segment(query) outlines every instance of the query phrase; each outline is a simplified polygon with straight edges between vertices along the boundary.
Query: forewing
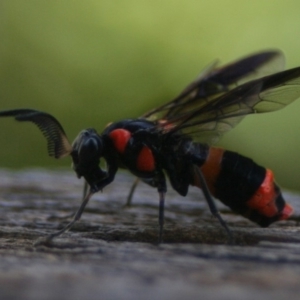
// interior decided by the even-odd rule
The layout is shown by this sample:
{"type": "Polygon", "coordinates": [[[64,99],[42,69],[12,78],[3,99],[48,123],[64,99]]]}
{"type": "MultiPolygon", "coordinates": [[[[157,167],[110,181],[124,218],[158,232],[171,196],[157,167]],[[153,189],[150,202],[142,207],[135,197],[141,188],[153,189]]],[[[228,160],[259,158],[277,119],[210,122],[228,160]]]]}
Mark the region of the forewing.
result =
{"type": "Polygon", "coordinates": [[[246,83],[218,97],[199,108],[194,109],[189,113],[183,112],[173,116],[162,122],[158,123],[161,130],[166,133],[172,133],[180,130],[181,131],[192,136],[199,141],[207,141],[214,142],[224,133],[231,129],[240,122],[242,118],[249,114],[266,112],[278,110],[284,107],[300,97],[300,68],[296,68],[281,72],[255,80],[246,83]]]}
{"type": "Polygon", "coordinates": [[[68,140],[63,128],[56,118],[51,115],[47,113],[35,110],[29,109],[16,109],[14,110],[0,111],[0,117],[14,117],[18,121],[30,121],[37,125],[43,134],[47,141],[47,147],[49,156],[57,158],[61,158],[71,153],[72,148],[68,140]]]}
{"type": "Polygon", "coordinates": [[[283,54],[279,51],[274,50],[257,53],[241,59],[237,61],[219,68],[217,68],[217,63],[213,63],[200,74],[197,79],[186,87],[180,94],[180,95],[171,101],[157,108],[152,110],[142,116],[153,120],[157,120],[161,119],[166,120],[178,115],[182,115],[192,113],[193,111],[205,106],[212,102],[218,97],[239,85],[250,80],[278,72],[283,70],[285,61],[283,54]]]}

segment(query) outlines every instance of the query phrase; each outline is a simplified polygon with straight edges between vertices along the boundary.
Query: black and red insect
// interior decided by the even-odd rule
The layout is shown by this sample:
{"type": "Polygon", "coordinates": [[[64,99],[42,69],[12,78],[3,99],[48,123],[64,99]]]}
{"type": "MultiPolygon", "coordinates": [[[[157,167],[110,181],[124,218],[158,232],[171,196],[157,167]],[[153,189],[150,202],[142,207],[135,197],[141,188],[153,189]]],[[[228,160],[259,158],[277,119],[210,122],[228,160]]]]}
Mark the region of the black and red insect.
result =
{"type": "Polygon", "coordinates": [[[215,63],[209,67],[176,98],[136,119],[126,119],[108,125],[101,134],[91,128],[81,131],[71,146],[61,125],[51,114],[31,109],[15,109],[0,112],[0,117],[12,116],[19,121],[31,121],[37,125],[47,140],[49,155],[58,158],[70,155],[73,161],[73,168],[78,177],[84,177],[86,185],[83,201],[73,220],[61,230],[47,237],[47,242],[69,229],[80,217],[91,196],[112,182],[119,167],[124,167],[143,181],[157,189],[159,196],[159,240],[162,240],[164,217],[164,202],[167,189],[166,178],[167,176],[173,188],[182,196],[186,196],[190,185],[199,187],[203,192],[211,212],[220,222],[230,236],[230,231],[216,208],[213,197],[218,199],[237,213],[264,227],[276,221],[287,219],[292,213],[293,209],[284,201],[279,187],[274,181],[272,171],[258,165],[250,159],[230,151],[208,146],[208,143],[213,142],[237,124],[245,115],[278,110],[300,97],[300,67],[283,71],[284,57],[280,51],[264,51],[218,68],[215,63]],[[100,166],[101,157],[106,161],[107,168],[103,170],[100,166]]]}

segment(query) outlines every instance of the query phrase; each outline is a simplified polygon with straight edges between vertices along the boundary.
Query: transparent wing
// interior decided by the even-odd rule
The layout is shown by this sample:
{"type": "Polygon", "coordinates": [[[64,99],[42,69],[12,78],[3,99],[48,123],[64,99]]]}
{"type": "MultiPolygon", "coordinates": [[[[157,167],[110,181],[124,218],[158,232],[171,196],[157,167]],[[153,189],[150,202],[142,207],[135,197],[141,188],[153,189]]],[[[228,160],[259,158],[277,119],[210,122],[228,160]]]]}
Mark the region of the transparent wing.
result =
{"type": "Polygon", "coordinates": [[[158,129],[165,133],[172,133],[178,131],[191,135],[198,141],[212,143],[217,141],[221,135],[232,128],[241,121],[242,118],[249,114],[256,112],[274,111],[283,107],[299,97],[299,69],[284,71],[284,55],[279,51],[265,51],[244,58],[223,67],[217,68],[215,63],[206,68],[195,81],[185,88],[179,96],[171,101],[147,113],[142,116],[157,122],[158,129]]]}
{"type": "Polygon", "coordinates": [[[203,106],[212,101],[217,97],[246,82],[255,79],[281,71],[284,69],[285,60],[283,54],[279,51],[270,51],[260,52],[244,58],[219,68],[217,68],[217,61],[207,67],[199,76],[180,93],[180,95],[171,101],[163,105],[148,112],[142,116],[152,120],[167,119],[179,113],[189,113],[195,109],[203,106]]]}
{"type": "Polygon", "coordinates": [[[165,133],[172,133],[180,130],[181,131],[192,136],[199,141],[206,141],[215,142],[223,134],[239,123],[246,115],[254,113],[260,113],[274,111],[284,107],[300,97],[300,67],[298,67],[248,82],[216,98],[212,101],[209,101],[204,105],[195,108],[188,112],[179,112],[175,115],[173,114],[162,121],[158,121],[158,127],[165,133]]]}
{"type": "Polygon", "coordinates": [[[72,150],[71,144],[68,140],[63,128],[56,118],[49,114],[35,110],[29,109],[16,109],[14,110],[0,111],[0,117],[14,117],[18,121],[30,121],[37,125],[45,137],[47,141],[48,154],[53,157],[60,158],[70,154],[72,150]]]}

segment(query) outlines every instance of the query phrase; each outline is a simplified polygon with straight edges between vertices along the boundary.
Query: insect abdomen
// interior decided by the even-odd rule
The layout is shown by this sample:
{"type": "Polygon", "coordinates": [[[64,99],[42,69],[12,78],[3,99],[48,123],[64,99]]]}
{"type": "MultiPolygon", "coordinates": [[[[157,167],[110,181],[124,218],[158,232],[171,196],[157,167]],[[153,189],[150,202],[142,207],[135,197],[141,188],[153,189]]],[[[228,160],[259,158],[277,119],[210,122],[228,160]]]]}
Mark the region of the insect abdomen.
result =
{"type": "MultiPolygon", "coordinates": [[[[291,206],[285,203],[280,190],[274,181],[272,171],[264,168],[258,165],[250,159],[233,152],[224,150],[220,148],[213,147],[209,149],[207,158],[201,168],[211,193],[218,199],[226,205],[230,207],[233,211],[242,215],[261,226],[265,227],[278,220],[286,219],[291,215],[293,210],[291,206]]],[[[196,181],[195,185],[199,186],[196,181]]]]}

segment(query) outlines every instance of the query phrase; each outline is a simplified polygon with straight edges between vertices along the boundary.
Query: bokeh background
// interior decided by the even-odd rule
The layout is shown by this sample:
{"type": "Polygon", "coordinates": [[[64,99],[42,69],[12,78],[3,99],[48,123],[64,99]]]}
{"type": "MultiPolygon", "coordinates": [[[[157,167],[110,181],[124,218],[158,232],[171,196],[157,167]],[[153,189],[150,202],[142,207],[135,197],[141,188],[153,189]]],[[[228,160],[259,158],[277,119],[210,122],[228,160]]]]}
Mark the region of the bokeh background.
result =
{"type": "MultiPolygon", "coordinates": [[[[201,69],[217,58],[225,63],[250,53],[265,49],[280,48],[286,55],[288,68],[300,66],[300,0],[255,0],[251,1],[239,0],[187,0],[183,1],[157,0],[146,1],[138,0],[87,0],[83,1],[71,0],[1,0],[0,7],[0,109],[23,108],[33,108],[52,113],[62,123],[71,141],[82,128],[94,127],[100,132],[108,122],[130,117],[137,117],[145,111],[174,97],[199,73],[201,69]]],[[[300,140],[299,136],[300,122],[300,99],[283,110],[274,113],[249,116],[232,131],[224,136],[220,145],[250,157],[259,163],[274,170],[278,181],[283,187],[300,191],[300,140]]],[[[14,168],[39,166],[52,168],[69,167],[71,159],[53,160],[47,156],[45,139],[32,124],[18,123],[9,119],[0,119],[0,166],[14,168]]]]}

